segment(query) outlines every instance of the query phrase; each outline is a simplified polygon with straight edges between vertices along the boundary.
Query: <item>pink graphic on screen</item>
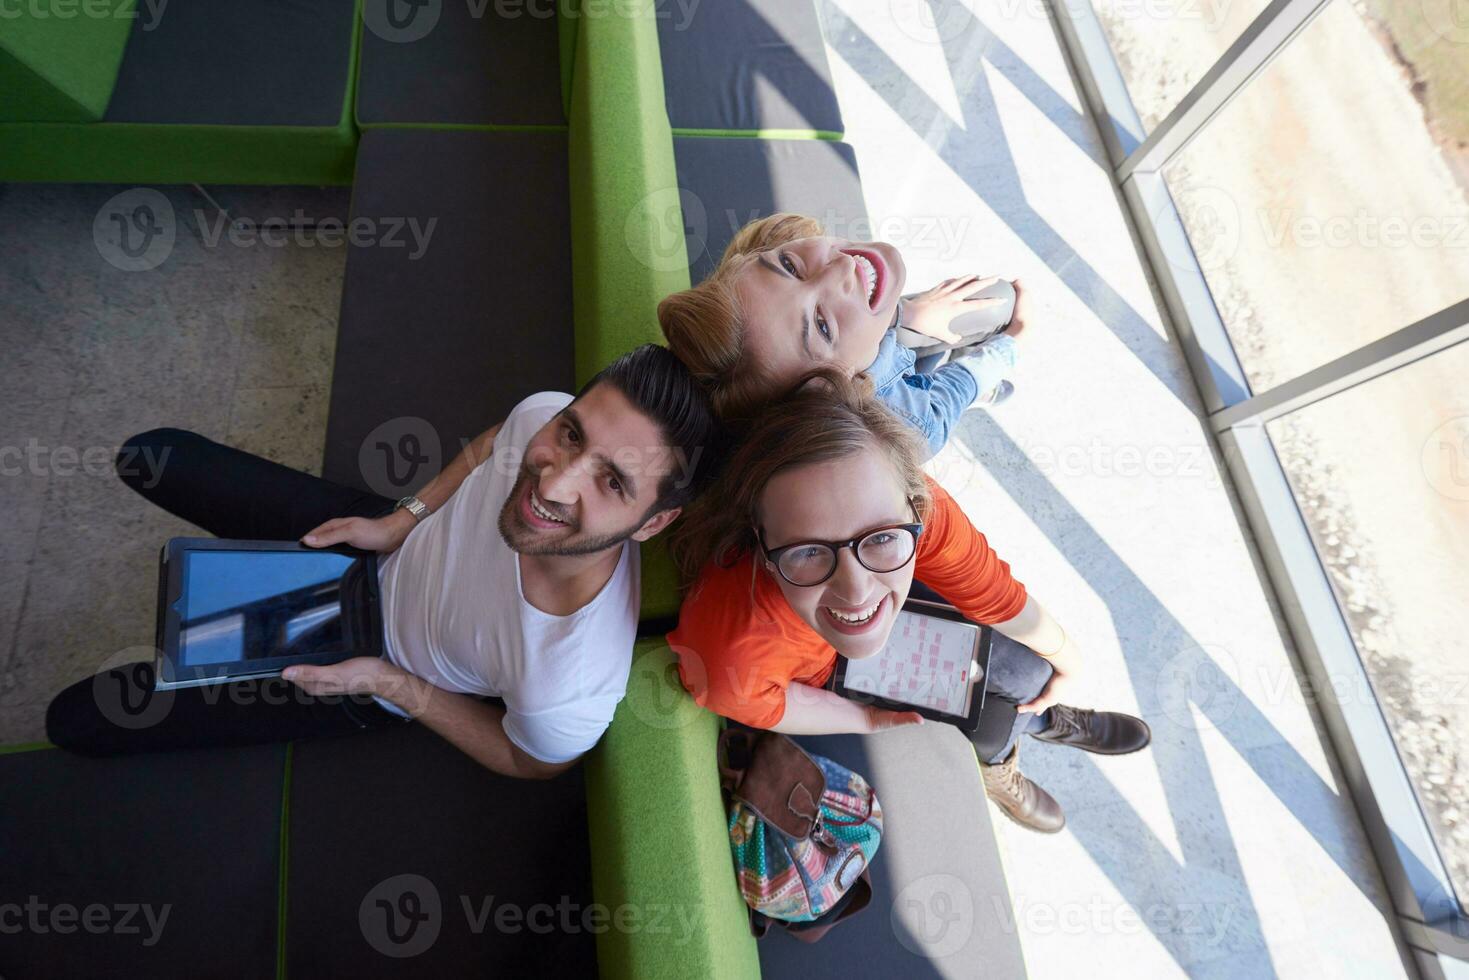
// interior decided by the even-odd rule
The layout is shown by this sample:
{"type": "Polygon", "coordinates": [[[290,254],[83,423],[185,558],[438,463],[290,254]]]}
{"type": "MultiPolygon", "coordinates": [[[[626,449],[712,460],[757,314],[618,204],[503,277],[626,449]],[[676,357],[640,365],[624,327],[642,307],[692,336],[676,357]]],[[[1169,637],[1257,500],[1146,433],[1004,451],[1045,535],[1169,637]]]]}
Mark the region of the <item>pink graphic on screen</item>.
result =
{"type": "Polygon", "coordinates": [[[971,689],[971,675],[980,629],[977,625],[902,610],[885,648],[878,655],[862,660],[849,660],[846,667],[845,686],[849,689],[960,716],[968,715],[971,689]]]}

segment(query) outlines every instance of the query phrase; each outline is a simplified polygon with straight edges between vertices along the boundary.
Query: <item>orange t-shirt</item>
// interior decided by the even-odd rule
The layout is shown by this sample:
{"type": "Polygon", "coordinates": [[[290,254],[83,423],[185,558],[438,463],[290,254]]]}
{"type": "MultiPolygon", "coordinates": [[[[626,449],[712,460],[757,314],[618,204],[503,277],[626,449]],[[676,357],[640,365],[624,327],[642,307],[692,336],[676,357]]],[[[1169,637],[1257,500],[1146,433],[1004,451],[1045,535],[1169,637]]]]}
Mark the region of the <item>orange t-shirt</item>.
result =
{"type": "MultiPolygon", "coordinates": [[[[771,728],[784,714],[786,688],[793,681],[820,688],[830,679],[838,652],[792,610],[772,576],[757,573],[753,555],[746,554],[728,568],[709,563],[682,604],[677,627],[667,638],[678,658],[681,681],[698,703],[722,715],[757,728],[771,728]]],[[[1027,601],[1024,586],[1012,577],[1008,564],[1001,560],[947,492],[930,479],[933,507],[918,542],[914,577],[932,588],[971,620],[986,623],[1001,622],[1017,616],[1027,601]]]]}

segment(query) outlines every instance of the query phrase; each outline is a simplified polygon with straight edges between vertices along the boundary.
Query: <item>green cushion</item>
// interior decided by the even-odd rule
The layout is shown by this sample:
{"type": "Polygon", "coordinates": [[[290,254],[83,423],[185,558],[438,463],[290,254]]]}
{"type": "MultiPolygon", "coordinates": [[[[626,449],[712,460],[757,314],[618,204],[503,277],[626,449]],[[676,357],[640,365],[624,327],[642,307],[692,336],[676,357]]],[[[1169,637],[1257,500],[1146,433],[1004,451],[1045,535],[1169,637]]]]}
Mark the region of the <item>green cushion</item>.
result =
{"type": "Polygon", "coordinates": [[[349,119],[336,127],[275,127],[100,123],[0,123],[0,182],[180,183],[291,185],[351,184],[357,137],[349,119]]]}
{"type": "MultiPolygon", "coordinates": [[[[581,384],[622,353],[646,342],[662,342],[655,311],[661,298],[690,285],[671,135],[665,108],[657,34],[651,0],[623,0],[616,12],[576,18],[569,131],[574,328],[577,383],[581,384]]],[[[677,609],[676,578],[663,545],[656,539],[643,549],[643,618],[672,615],[677,609]]]]}
{"type": "Polygon", "coordinates": [[[293,185],[350,185],[358,140],[351,112],[358,54],[356,12],[349,12],[337,42],[346,48],[340,93],[335,95],[325,122],[315,125],[219,125],[194,121],[62,122],[0,122],[0,181],[39,181],[109,183],[175,183],[293,185]]]}
{"type": "Polygon", "coordinates": [[[97,121],[107,109],[134,18],[135,0],[75,0],[75,4],[15,4],[0,23],[0,112],[0,121],[97,121]]]}
{"type": "Polygon", "coordinates": [[[758,977],[758,954],[748,926],[748,914],[737,887],[726,832],[726,819],[720,792],[716,752],[720,719],[696,705],[679,684],[672,652],[662,638],[641,641],[636,648],[627,693],[599,746],[585,758],[593,887],[597,901],[613,909],[629,905],[648,930],[610,930],[598,936],[598,960],[603,980],[627,977],[639,980],[758,977]],[[652,928],[654,915],[664,928],[652,928]]]}

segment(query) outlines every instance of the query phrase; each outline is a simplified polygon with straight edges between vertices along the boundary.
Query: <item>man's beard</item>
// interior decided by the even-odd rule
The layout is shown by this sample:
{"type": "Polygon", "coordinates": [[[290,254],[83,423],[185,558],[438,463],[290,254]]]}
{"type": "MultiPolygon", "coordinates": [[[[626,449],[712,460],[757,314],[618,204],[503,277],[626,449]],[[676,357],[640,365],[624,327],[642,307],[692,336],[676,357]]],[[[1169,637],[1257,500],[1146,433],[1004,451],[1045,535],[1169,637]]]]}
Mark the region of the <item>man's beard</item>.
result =
{"type": "Polygon", "coordinates": [[[618,533],[602,535],[586,535],[574,532],[570,535],[547,542],[539,541],[537,531],[526,526],[519,511],[519,502],[530,479],[529,473],[521,471],[499,515],[498,528],[506,544],[516,553],[537,556],[558,556],[567,557],[587,555],[603,551],[627,541],[643,523],[646,518],[618,533]]]}

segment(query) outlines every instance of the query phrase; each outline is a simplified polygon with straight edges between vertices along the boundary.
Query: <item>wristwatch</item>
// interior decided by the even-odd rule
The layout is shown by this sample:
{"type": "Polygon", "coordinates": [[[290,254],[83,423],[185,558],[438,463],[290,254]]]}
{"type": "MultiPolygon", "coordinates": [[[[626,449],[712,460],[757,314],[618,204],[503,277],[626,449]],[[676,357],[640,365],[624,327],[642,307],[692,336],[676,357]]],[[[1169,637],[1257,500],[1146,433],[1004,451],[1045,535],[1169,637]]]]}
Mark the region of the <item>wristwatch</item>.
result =
{"type": "Polygon", "coordinates": [[[397,501],[396,509],[407,509],[415,519],[415,523],[421,522],[431,513],[429,509],[420,499],[413,495],[408,495],[397,501]]]}

